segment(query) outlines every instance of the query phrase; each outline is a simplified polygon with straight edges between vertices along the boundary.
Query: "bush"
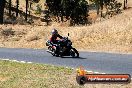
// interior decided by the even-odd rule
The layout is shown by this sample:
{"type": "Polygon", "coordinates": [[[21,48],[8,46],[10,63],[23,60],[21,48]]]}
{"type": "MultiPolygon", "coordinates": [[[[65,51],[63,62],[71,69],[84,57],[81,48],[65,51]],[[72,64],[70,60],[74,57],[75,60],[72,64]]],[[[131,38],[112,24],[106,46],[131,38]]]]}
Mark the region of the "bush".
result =
{"type": "Polygon", "coordinates": [[[32,35],[34,36],[29,36],[26,40],[29,42],[33,41],[41,39],[40,38],[40,37],[36,35],[32,35]]]}
{"type": "Polygon", "coordinates": [[[35,7],[38,9],[35,10],[35,14],[41,14],[42,10],[41,7],[42,9],[42,5],[39,4],[35,7]]]}
{"type": "Polygon", "coordinates": [[[10,29],[5,29],[1,31],[1,34],[4,36],[11,36],[15,35],[15,31],[12,30],[12,28],[8,28],[10,29]]]}
{"type": "Polygon", "coordinates": [[[107,10],[106,15],[109,15],[111,17],[114,15],[120,14],[121,13],[121,9],[122,3],[120,3],[114,0],[113,0],[108,4],[107,5],[107,10]]]}

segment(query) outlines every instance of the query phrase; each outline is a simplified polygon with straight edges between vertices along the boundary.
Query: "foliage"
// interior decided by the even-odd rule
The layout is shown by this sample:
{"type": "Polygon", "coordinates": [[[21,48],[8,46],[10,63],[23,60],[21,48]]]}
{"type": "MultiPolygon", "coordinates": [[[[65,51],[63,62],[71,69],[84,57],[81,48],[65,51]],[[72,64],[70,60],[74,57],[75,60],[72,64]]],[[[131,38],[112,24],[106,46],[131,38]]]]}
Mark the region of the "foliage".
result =
{"type": "Polygon", "coordinates": [[[104,3],[102,4],[107,4],[112,0],[89,0],[95,3],[99,2],[99,4],[104,3]]]}
{"type": "Polygon", "coordinates": [[[33,2],[37,3],[41,0],[33,0],[33,2]]]}
{"type": "MultiPolygon", "coordinates": [[[[122,5],[122,3],[120,3],[115,0],[89,0],[91,1],[95,3],[96,3],[97,6],[98,4],[102,11],[103,9],[104,4],[105,5],[107,10],[106,14],[104,14],[106,15],[102,17],[105,17],[107,15],[113,16],[115,14],[121,13],[121,10],[120,9],[122,5]]],[[[99,9],[98,8],[98,10],[99,10],[99,9]]]]}
{"type": "Polygon", "coordinates": [[[35,12],[35,14],[41,14],[42,8],[41,10],[42,6],[43,5],[37,4],[35,12]]]}
{"type": "Polygon", "coordinates": [[[1,31],[1,34],[4,36],[13,36],[15,32],[10,28],[9,29],[5,29],[1,31]]]}
{"type": "Polygon", "coordinates": [[[120,3],[114,0],[112,0],[107,6],[107,14],[111,16],[115,15],[113,14],[117,14],[121,13],[121,9],[120,9],[122,5],[122,3],[120,3]]]}
{"type": "Polygon", "coordinates": [[[88,5],[87,1],[83,0],[46,0],[46,5],[47,3],[48,11],[51,13],[49,14],[57,17],[61,17],[61,21],[63,22],[63,17],[66,17],[67,21],[68,20],[70,19],[72,23],[77,24],[84,24],[88,21],[86,19],[88,15],[87,12],[88,14],[88,5]]]}

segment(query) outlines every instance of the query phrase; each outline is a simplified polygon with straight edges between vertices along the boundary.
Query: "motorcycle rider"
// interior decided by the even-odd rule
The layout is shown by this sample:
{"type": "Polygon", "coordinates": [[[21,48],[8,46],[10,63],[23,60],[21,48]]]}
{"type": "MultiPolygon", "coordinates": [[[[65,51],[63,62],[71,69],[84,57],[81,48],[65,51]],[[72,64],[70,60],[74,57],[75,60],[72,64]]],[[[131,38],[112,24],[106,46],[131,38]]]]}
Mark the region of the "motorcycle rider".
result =
{"type": "Polygon", "coordinates": [[[55,52],[58,56],[57,52],[58,54],[59,48],[57,45],[59,42],[57,41],[60,41],[56,39],[58,38],[63,39],[63,37],[57,33],[59,32],[54,28],[51,32],[52,36],[51,35],[50,42],[51,46],[56,48],[55,51],[55,52]]]}

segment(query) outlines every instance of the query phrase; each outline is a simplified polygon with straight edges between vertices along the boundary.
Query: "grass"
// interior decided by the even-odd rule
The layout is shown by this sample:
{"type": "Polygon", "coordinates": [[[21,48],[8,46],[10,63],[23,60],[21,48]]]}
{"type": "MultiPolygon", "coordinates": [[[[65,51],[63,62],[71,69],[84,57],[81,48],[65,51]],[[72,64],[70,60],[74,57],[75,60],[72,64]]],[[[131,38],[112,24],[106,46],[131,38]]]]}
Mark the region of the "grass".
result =
{"type": "Polygon", "coordinates": [[[58,88],[60,86],[66,88],[66,83],[65,83],[68,79],[69,75],[71,75],[71,74],[73,70],[72,70],[68,68],[54,66],[39,64],[26,64],[14,62],[4,61],[0,61],[0,88],[49,88],[56,87],[58,88]]]}
{"type": "Polygon", "coordinates": [[[4,60],[0,60],[0,88],[131,88],[132,84],[132,83],[130,84],[86,84],[83,86],[79,86],[76,81],[76,72],[73,70],[69,68],[60,67],[56,66],[47,65],[43,64],[32,63],[32,64],[25,63],[21,63],[15,62],[4,60]]]}

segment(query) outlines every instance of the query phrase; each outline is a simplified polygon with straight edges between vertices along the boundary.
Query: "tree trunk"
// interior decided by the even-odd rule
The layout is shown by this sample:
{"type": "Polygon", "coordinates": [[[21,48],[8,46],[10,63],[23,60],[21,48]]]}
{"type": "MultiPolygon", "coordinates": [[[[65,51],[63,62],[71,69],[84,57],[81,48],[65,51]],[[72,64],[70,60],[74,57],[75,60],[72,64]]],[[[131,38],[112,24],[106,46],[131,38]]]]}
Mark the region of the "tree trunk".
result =
{"type": "Polygon", "coordinates": [[[26,12],[25,19],[27,22],[27,18],[28,10],[28,0],[26,0],[26,12]]]}
{"type": "Polygon", "coordinates": [[[0,12],[1,10],[0,15],[0,24],[3,24],[4,10],[5,4],[5,0],[0,0],[0,12]]]}
{"type": "Polygon", "coordinates": [[[124,0],[124,6],[123,8],[125,11],[126,7],[126,1],[124,0]]]}
{"type": "Polygon", "coordinates": [[[96,2],[97,14],[98,16],[99,14],[99,1],[97,0],[96,2]]]}
{"type": "Polygon", "coordinates": [[[29,15],[31,15],[31,11],[32,5],[33,4],[30,0],[29,5],[29,15]]]}
{"type": "Polygon", "coordinates": [[[126,9],[127,7],[128,0],[126,0],[126,9]]]}
{"type": "Polygon", "coordinates": [[[11,6],[12,2],[13,1],[9,0],[9,15],[11,18],[11,6]]]}
{"type": "Polygon", "coordinates": [[[16,0],[16,5],[17,3],[16,8],[16,17],[18,17],[19,8],[18,10],[19,6],[19,0],[16,0]]]}
{"type": "Polygon", "coordinates": [[[102,17],[103,5],[103,0],[100,0],[100,4],[101,10],[101,17],[102,17]]]}

